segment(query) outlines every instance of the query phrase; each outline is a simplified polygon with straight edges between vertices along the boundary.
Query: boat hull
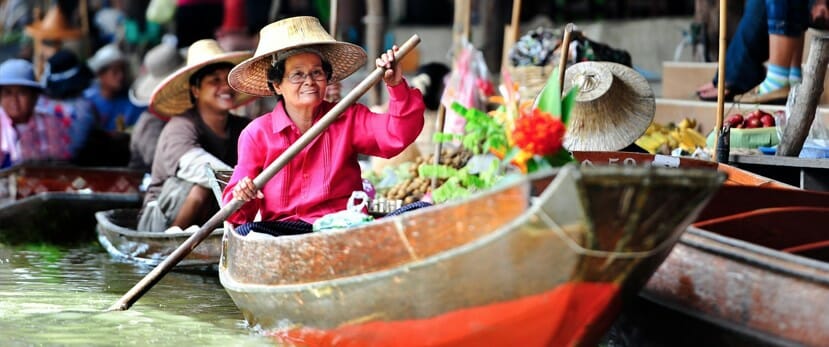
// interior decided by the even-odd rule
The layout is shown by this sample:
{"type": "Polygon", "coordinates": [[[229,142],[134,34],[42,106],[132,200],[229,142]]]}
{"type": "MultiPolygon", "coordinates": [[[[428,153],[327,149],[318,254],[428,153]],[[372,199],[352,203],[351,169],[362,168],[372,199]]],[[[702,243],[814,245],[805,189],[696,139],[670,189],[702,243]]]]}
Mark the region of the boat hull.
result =
{"type": "Polygon", "coordinates": [[[820,205],[813,207],[775,207],[728,215],[699,222],[688,229],[670,255],[644,288],[641,294],[647,299],[680,312],[750,336],[757,336],[773,345],[825,345],[829,339],[829,320],[826,315],[829,310],[829,245],[825,232],[825,224],[829,217],[829,195],[804,193],[823,196],[822,202],[815,197],[804,199],[804,204],[812,202],[820,205]]]}
{"type": "MultiPolygon", "coordinates": [[[[97,222],[96,230],[100,244],[114,257],[130,262],[151,265],[157,265],[168,256],[193,234],[187,231],[167,232],[149,232],[136,230],[139,209],[117,209],[95,212],[97,222]]],[[[182,260],[175,266],[180,267],[200,267],[213,265],[218,263],[221,255],[222,229],[216,229],[182,260]]]]}
{"type": "Polygon", "coordinates": [[[336,339],[360,345],[400,344],[399,340],[382,340],[384,331],[395,330],[399,336],[423,336],[405,343],[416,345],[480,345],[480,341],[506,341],[528,345],[594,345],[614,319],[624,298],[633,296],[641,288],[706,201],[725,178],[713,171],[697,171],[694,179],[677,170],[618,168],[596,170],[615,174],[593,176],[571,168],[564,174],[559,174],[539,198],[540,203],[528,204],[531,182],[526,181],[458,203],[429,208],[350,230],[281,237],[242,237],[227,227],[219,274],[222,283],[250,325],[262,328],[288,340],[308,338],[299,343],[336,339]],[[525,322],[535,322],[541,327],[531,332],[518,327],[525,322]],[[530,334],[521,339],[514,337],[519,331],[530,334]]]}
{"type": "Polygon", "coordinates": [[[141,203],[141,195],[138,189],[143,173],[131,170],[111,168],[83,168],[67,166],[35,166],[23,165],[0,171],[0,241],[13,244],[40,242],[63,244],[92,241],[94,237],[95,220],[94,213],[104,209],[138,207],[141,203]]]}

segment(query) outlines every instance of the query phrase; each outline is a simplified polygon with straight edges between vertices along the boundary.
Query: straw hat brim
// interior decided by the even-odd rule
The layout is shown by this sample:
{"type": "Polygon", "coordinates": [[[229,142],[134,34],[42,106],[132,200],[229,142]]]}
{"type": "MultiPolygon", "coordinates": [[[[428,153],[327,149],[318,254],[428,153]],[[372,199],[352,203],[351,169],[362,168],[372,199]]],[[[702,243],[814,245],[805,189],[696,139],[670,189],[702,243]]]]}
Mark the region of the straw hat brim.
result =
{"type": "MultiPolygon", "coordinates": [[[[247,59],[251,56],[251,52],[230,52],[217,55],[214,57],[196,64],[186,66],[181,68],[166,78],[155,88],[150,98],[150,106],[155,113],[167,117],[175,116],[180,114],[193,107],[190,97],[189,90],[189,80],[192,75],[201,68],[211,64],[225,62],[230,63],[235,65],[247,59]]],[[[247,95],[243,93],[237,93],[234,104],[234,108],[245,104],[253,99],[252,95],[247,95]]]]}
{"type": "Polygon", "coordinates": [[[644,134],[654,117],[655,109],[655,99],[653,91],[645,78],[634,70],[624,65],[610,62],[584,62],[573,65],[566,70],[564,87],[565,92],[572,86],[579,83],[576,79],[580,75],[589,74],[597,79],[587,88],[581,87],[570,115],[570,119],[564,141],[564,147],[571,151],[616,151],[627,147],[644,134]]]}
{"type": "Polygon", "coordinates": [[[36,24],[32,24],[25,28],[25,32],[35,39],[57,40],[74,39],[82,37],[82,31],[79,29],[52,29],[46,30],[40,27],[42,26],[36,24]]]}
{"type": "Polygon", "coordinates": [[[267,85],[267,71],[271,65],[272,56],[290,50],[301,48],[311,48],[317,50],[323,55],[323,59],[331,63],[333,72],[329,83],[334,83],[343,80],[365,65],[367,56],[364,50],[360,47],[351,43],[335,41],[328,41],[324,42],[314,42],[294,45],[263,53],[242,62],[232,69],[228,77],[230,86],[241,92],[258,96],[273,96],[267,85]]]}

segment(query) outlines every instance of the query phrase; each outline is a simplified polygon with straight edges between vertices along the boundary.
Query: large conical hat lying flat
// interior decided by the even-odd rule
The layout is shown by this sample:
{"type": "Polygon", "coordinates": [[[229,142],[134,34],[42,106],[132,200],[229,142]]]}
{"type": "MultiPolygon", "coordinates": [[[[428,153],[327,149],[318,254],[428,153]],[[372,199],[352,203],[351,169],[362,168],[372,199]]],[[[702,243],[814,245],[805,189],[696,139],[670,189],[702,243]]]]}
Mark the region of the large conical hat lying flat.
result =
{"type": "Polygon", "coordinates": [[[654,118],[655,106],[654,94],[646,79],[634,70],[621,64],[606,62],[583,62],[573,65],[566,70],[564,86],[564,92],[575,86],[579,86],[579,92],[576,98],[576,102],[570,114],[570,119],[564,141],[564,147],[571,151],[617,151],[630,145],[644,133],[654,118]]]}

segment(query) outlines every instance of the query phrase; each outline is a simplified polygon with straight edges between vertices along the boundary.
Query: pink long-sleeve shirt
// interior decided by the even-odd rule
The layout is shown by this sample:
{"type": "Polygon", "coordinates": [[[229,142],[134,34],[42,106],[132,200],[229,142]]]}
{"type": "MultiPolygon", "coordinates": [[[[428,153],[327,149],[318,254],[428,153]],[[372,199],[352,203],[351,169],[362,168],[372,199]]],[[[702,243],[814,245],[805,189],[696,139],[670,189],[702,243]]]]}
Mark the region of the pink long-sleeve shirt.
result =
{"type": "MultiPolygon", "coordinates": [[[[388,89],[390,96],[388,111],[384,114],[373,113],[365,105],[355,104],[349,107],[320,135],[315,139],[263,186],[264,198],[251,200],[228,218],[231,223],[240,224],[253,221],[257,211],[261,211],[263,221],[292,221],[301,220],[310,223],[327,214],[344,210],[353,191],[362,190],[361,173],[357,158],[358,153],[387,158],[397,155],[415,140],[421,131],[424,123],[424,101],[418,89],[410,88],[405,81],[388,89]]],[[[226,203],[233,198],[232,189],[244,177],[254,178],[302,135],[284,110],[283,102],[279,102],[273,111],[252,121],[240,135],[238,147],[238,163],[230,180],[223,193],[223,199],[226,203]]],[[[314,123],[335,105],[324,101],[318,108],[314,123]]]]}

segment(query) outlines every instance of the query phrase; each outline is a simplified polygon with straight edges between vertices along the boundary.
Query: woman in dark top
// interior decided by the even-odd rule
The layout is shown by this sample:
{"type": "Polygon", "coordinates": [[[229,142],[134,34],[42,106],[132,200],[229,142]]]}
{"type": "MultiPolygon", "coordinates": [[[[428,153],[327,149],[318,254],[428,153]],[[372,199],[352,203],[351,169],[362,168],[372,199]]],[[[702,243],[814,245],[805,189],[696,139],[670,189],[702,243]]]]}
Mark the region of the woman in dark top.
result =
{"type": "Polygon", "coordinates": [[[158,114],[171,118],[162,130],[153,161],[151,173],[151,182],[146,195],[138,226],[140,231],[161,231],[174,226],[183,228],[204,223],[218,208],[216,200],[212,195],[209,185],[206,166],[210,165],[214,169],[231,169],[237,162],[237,143],[239,135],[249,121],[231,114],[230,110],[246,102],[250,97],[235,92],[227,83],[227,75],[233,66],[251,56],[249,52],[223,52],[215,40],[199,40],[189,47],[186,65],[175,72],[157,87],[150,100],[150,108],[158,114]]]}

